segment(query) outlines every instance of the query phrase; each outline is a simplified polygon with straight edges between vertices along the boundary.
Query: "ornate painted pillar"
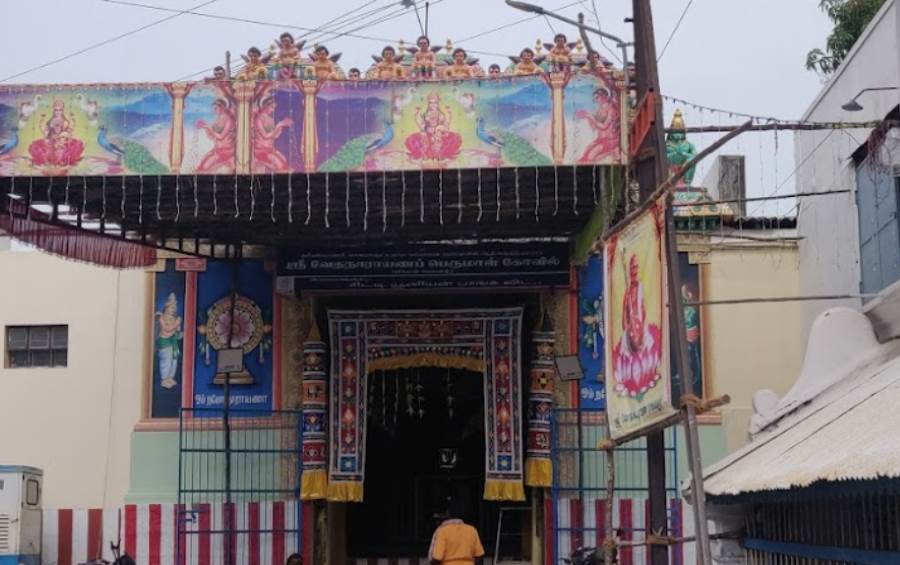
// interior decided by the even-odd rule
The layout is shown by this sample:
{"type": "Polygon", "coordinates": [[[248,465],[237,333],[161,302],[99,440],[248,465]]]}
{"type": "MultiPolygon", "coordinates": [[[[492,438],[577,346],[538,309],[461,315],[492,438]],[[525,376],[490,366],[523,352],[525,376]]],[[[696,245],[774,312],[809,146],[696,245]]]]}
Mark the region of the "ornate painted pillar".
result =
{"type": "Polygon", "coordinates": [[[172,98],[172,117],[170,147],[169,157],[170,165],[170,171],[175,174],[180,173],[183,160],[184,150],[184,118],[185,98],[190,91],[193,85],[189,83],[185,84],[181,83],[175,83],[166,85],[166,89],[172,98]]]}
{"type": "Polygon", "coordinates": [[[556,374],[555,355],[555,334],[549,326],[549,318],[545,317],[540,328],[532,333],[533,356],[531,364],[528,409],[528,435],[525,472],[526,486],[548,488],[552,486],[553,474],[551,455],[551,417],[556,374]]]}
{"type": "Polygon", "coordinates": [[[551,133],[551,146],[554,163],[561,164],[564,160],[566,144],[565,138],[564,92],[570,76],[569,73],[549,73],[549,84],[551,88],[552,108],[551,133]]]}
{"type": "Polygon", "coordinates": [[[252,150],[251,133],[251,126],[252,118],[251,105],[254,97],[256,81],[235,81],[234,86],[234,94],[237,105],[236,120],[236,154],[235,158],[236,174],[248,174],[251,169],[251,154],[252,150]]]}
{"type": "Polygon", "coordinates": [[[321,83],[317,80],[304,80],[300,82],[300,89],[304,96],[304,113],[302,137],[302,141],[301,145],[303,154],[304,170],[307,172],[314,172],[316,167],[316,161],[318,149],[318,138],[316,112],[316,96],[321,83]]]}
{"type": "Polygon", "coordinates": [[[327,397],[326,344],[322,341],[316,325],[312,320],[310,331],[303,345],[302,416],[302,455],[301,500],[325,499],[327,494],[327,438],[326,433],[327,411],[327,397]]]}

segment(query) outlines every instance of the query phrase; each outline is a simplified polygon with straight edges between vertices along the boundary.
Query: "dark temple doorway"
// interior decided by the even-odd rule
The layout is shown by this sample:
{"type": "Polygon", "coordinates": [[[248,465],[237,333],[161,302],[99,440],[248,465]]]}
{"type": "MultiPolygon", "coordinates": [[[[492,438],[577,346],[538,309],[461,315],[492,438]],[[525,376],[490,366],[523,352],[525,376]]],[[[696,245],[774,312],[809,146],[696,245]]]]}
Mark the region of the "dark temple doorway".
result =
{"type": "MultiPolygon", "coordinates": [[[[467,516],[463,518],[478,529],[487,553],[493,554],[500,505],[508,508],[512,504],[483,501],[485,453],[483,375],[472,371],[434,367],[378,371],[369,376],[365,490],[364,503],[349,504],[347,522],[348,547],[351,558],[425,558],[432,533],[441,520],[449,495],[464,499],[467,516]]],[[[522,524],[509,523],[503,530],[520,532],[527,528],[525,513],[504,514],[504,520],[518,521],[522,524]]],[[[503,539],[505,553],[519,554],[523,539],[504,534],[503,539]]]]}

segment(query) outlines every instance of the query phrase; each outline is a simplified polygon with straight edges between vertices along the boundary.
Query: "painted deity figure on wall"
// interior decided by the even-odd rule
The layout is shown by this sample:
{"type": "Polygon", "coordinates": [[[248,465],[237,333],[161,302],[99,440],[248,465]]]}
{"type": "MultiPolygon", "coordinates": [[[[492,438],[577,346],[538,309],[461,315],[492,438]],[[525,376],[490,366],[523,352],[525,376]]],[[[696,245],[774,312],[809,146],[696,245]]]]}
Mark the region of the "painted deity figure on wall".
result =
{"type": "MultiPolygon", "coordinates": [[[[675,173],[695,156],[696,152],[695,146],[686,139],[685,126],[682,113],[680,109],[676,109],[670,127],[671,132],[667,134],[666,141],[666,151],[670,166],[670,175],[675,173]]],[[[678,183],[681,186],[685,185],[691,186],[696,168],[690,167],[678,183]]]]}
{"type": "Polygon", "coordinates": [[[157,313],[157,323],[158,327],[156,343],[156,350],[159,368],[160,386],[165,389],[170,389],[177,386],[176,376],[181,359],[181,343],[183,338],[182,319],[178,314],[178,304],[175,294],[171,293],[168,297],[162,311],[157,313]]]}
{"type": "Polygon", "coordinates": [[[614,358],[618,392],[634,396],[642,395],[654,385],[659,378],[657,370],[662,354],[661,332],[658,326],[648,322],[643,287],[640,278],[640,269],[637,255],[630,255],[627,271],[627,284],[622,305],[622,325],[623,335],[614,348],[614,358]]]}
{"type": "Polygon", "coordinates": [[[367,74],[367,78],[382,80],[391,80],[404,78],[406,74],[406,70],[401,64],[400,59],[397,58],[395,49],[390,46],[385,46],[381,53],[381,57],[377,57],[373,56],[376,62],[367,74]]]}
{"type": "Polygon", "coordinates": [[[702,365],[701,348],[700,317],[699,306],[690,303],[697,301],[698,297],[694,293],[690,284],[683,284],[681,290],[683,300],[685,304],[683,308],[684,316],[685,334],[687,345],[688,360],[693,378],[695,394],[702,395],[702,365]]]}
{"type": "Polygon", "coordinates": [[[293,126],[293,119],[286,117],[276,122],[274,118],[276,104],[273,96],[267,96],[259,103],[259,107],[255,110],[253,120],[253,168],[255,172],[279,172],[287,170],[289,166],[288,160],[275,146],[275,142],[281,135],[285,128],[293,126]]]}
{"type": "Polygon", "coordinates": [[[417,108],[415,114],[415,120],[419,130],[405,139],[405,145],[409,155],[413,160],[440,161],[450,160],[457,156],[462,144],[462,138],[460,134],[450,130],[452,113],[449,107],[441,107],[440,95],[436,92],[431,92],[427,98],[427,105],[425,109],[417,108]]]}
{"type": "Polygon", "coordinates": [[[34,166],[71,167],[80,161],[84,151],[84,143],[75,136],[76,121],[73,113],[66,116],[65,109],[65,103],[61,100],[55,100],[52,105],[52,113],[48,120],[42,115],[39,124],[43,137],[32,142],[29,147],[29,152],[34,166]]]}
{"type": "Polygon", "coordinates": [[[605,85],[595,90],[593,97],[596,107],[593,113],[583,110],[578,110],[575,114],[577,118],[585,120],[593,131],[596,138],[586,147],[578,162],[586,164],[596,163],[618,147],[619,141],[611,108],[611,104],[613,100],[611,91],[605,85]]]}
{"type": "Polygon", "coordinates": [[[213,143],[213,148],[204,155],[197,167],[197,172],[204,173],[227,172],[233,172],[236,149],[235,143],[236,137],[236,121],[233,109],[225,99],[219,98],[213,102],[213,109],[216,115],[216,119],[212,124],[208,124],[203,120],[198,120],[196,126],[203,130],[213,143]]]}

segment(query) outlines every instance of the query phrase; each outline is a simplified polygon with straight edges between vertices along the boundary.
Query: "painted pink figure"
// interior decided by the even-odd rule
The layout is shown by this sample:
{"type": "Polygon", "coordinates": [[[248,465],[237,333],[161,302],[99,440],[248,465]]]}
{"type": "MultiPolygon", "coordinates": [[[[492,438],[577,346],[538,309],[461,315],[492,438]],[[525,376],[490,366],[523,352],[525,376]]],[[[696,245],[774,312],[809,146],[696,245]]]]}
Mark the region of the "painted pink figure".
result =
{"type": "Polygon", "coordinates": [[[652,388],[661,377],[657,371],[662,355],[662,336],[658,326],[648,321],[638,259],[632,254],[628,264],[628,279],[622,305],[622,336],[613,349],[613,362],[615,369],[617,393],[633,397],[642,395],[652,388]]]}
{"type": "Polygon", "coordinates": [[[274,118],[275,108],[275,99],[270,96],[263,100],[255,114],[253,122],[253,170],[263,172],[280,172],[288,170],[288,159],[275,146],[275,142],[282,133],[284,129],[290,127],[293,123],[292,118],[284,118],[276,123],[274,118]]]}
{"type": "Polygon", "coordinates": [[[427,99],[427,106],[424,111],[417,107],[415,115],[415,120],[420,131],[407,137],[405,145],[411,159],[418,160],[444,161],[455,158],[459,153],[462,143],[462,138],[459,133],[450,131],[449,127],[452,114],[449,108],[440,109],[440,97],[436,92],[432,92],[427,99]]]}
{"type": "Polygon", "coordinates": [[[82,141],[74,137],[75,120],[73,115],[65,116],[65,104],[60,100],[55,100],[52,107],[52,115],[45,123],[42,117],[40,127],[44,137],[36,140],[29,145],[29,152],[35,166],[51,166],[68,167],[77,164],[80,160],[84,151],[84,145],[82,141]]]}
{"type": "Polygon", "coordinates": [[[227,172],[233,172],[236,149],[235,142],[236,138],[235,117],[227,102],[221,98],[213,101],[213,107],[217,119],[210,125],[203,120],[197,120],[197,127],[204,130],[209,138],[213,141],[213,147],[201,160],[197,168],[197,172],[216,172],[220,169],[225,168],[227,172]]]}
{"type": "Polygon", "coordinates": [[[575,113],[577,118],[584,119],[595,133],[596,137],[587,147],[579,159],[579,163],[589,164],[598,162],[618,147],[618,129],[615,122],[612,118],[611,104],[609,104],[612,98],[610,91],[604,87],[600,87],[594,93],[593,97],[598,106],[594,113],[590,113],[584,110],[580,110],[575,113]]]}

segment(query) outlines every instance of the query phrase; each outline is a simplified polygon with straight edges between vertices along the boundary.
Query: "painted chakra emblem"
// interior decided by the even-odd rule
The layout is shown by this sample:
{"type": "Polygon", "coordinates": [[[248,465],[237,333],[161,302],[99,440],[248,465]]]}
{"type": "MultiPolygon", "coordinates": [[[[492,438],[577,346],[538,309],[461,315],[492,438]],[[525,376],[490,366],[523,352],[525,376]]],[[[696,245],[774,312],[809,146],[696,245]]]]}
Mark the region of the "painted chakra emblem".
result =
{"type": "Polygon", "coordinates": [[[235,304],[233,321],[231,314],[231,297],[227,296],[217,301],[209,308],[205,332],[210,345],[216,350],[227,349],[229,330],[231,333],[231,343],[230,347],[241,348],[245,354],[253,350],[259,345],[267,330],[260,307],[252,300],[238,294],[235,304]]]}

